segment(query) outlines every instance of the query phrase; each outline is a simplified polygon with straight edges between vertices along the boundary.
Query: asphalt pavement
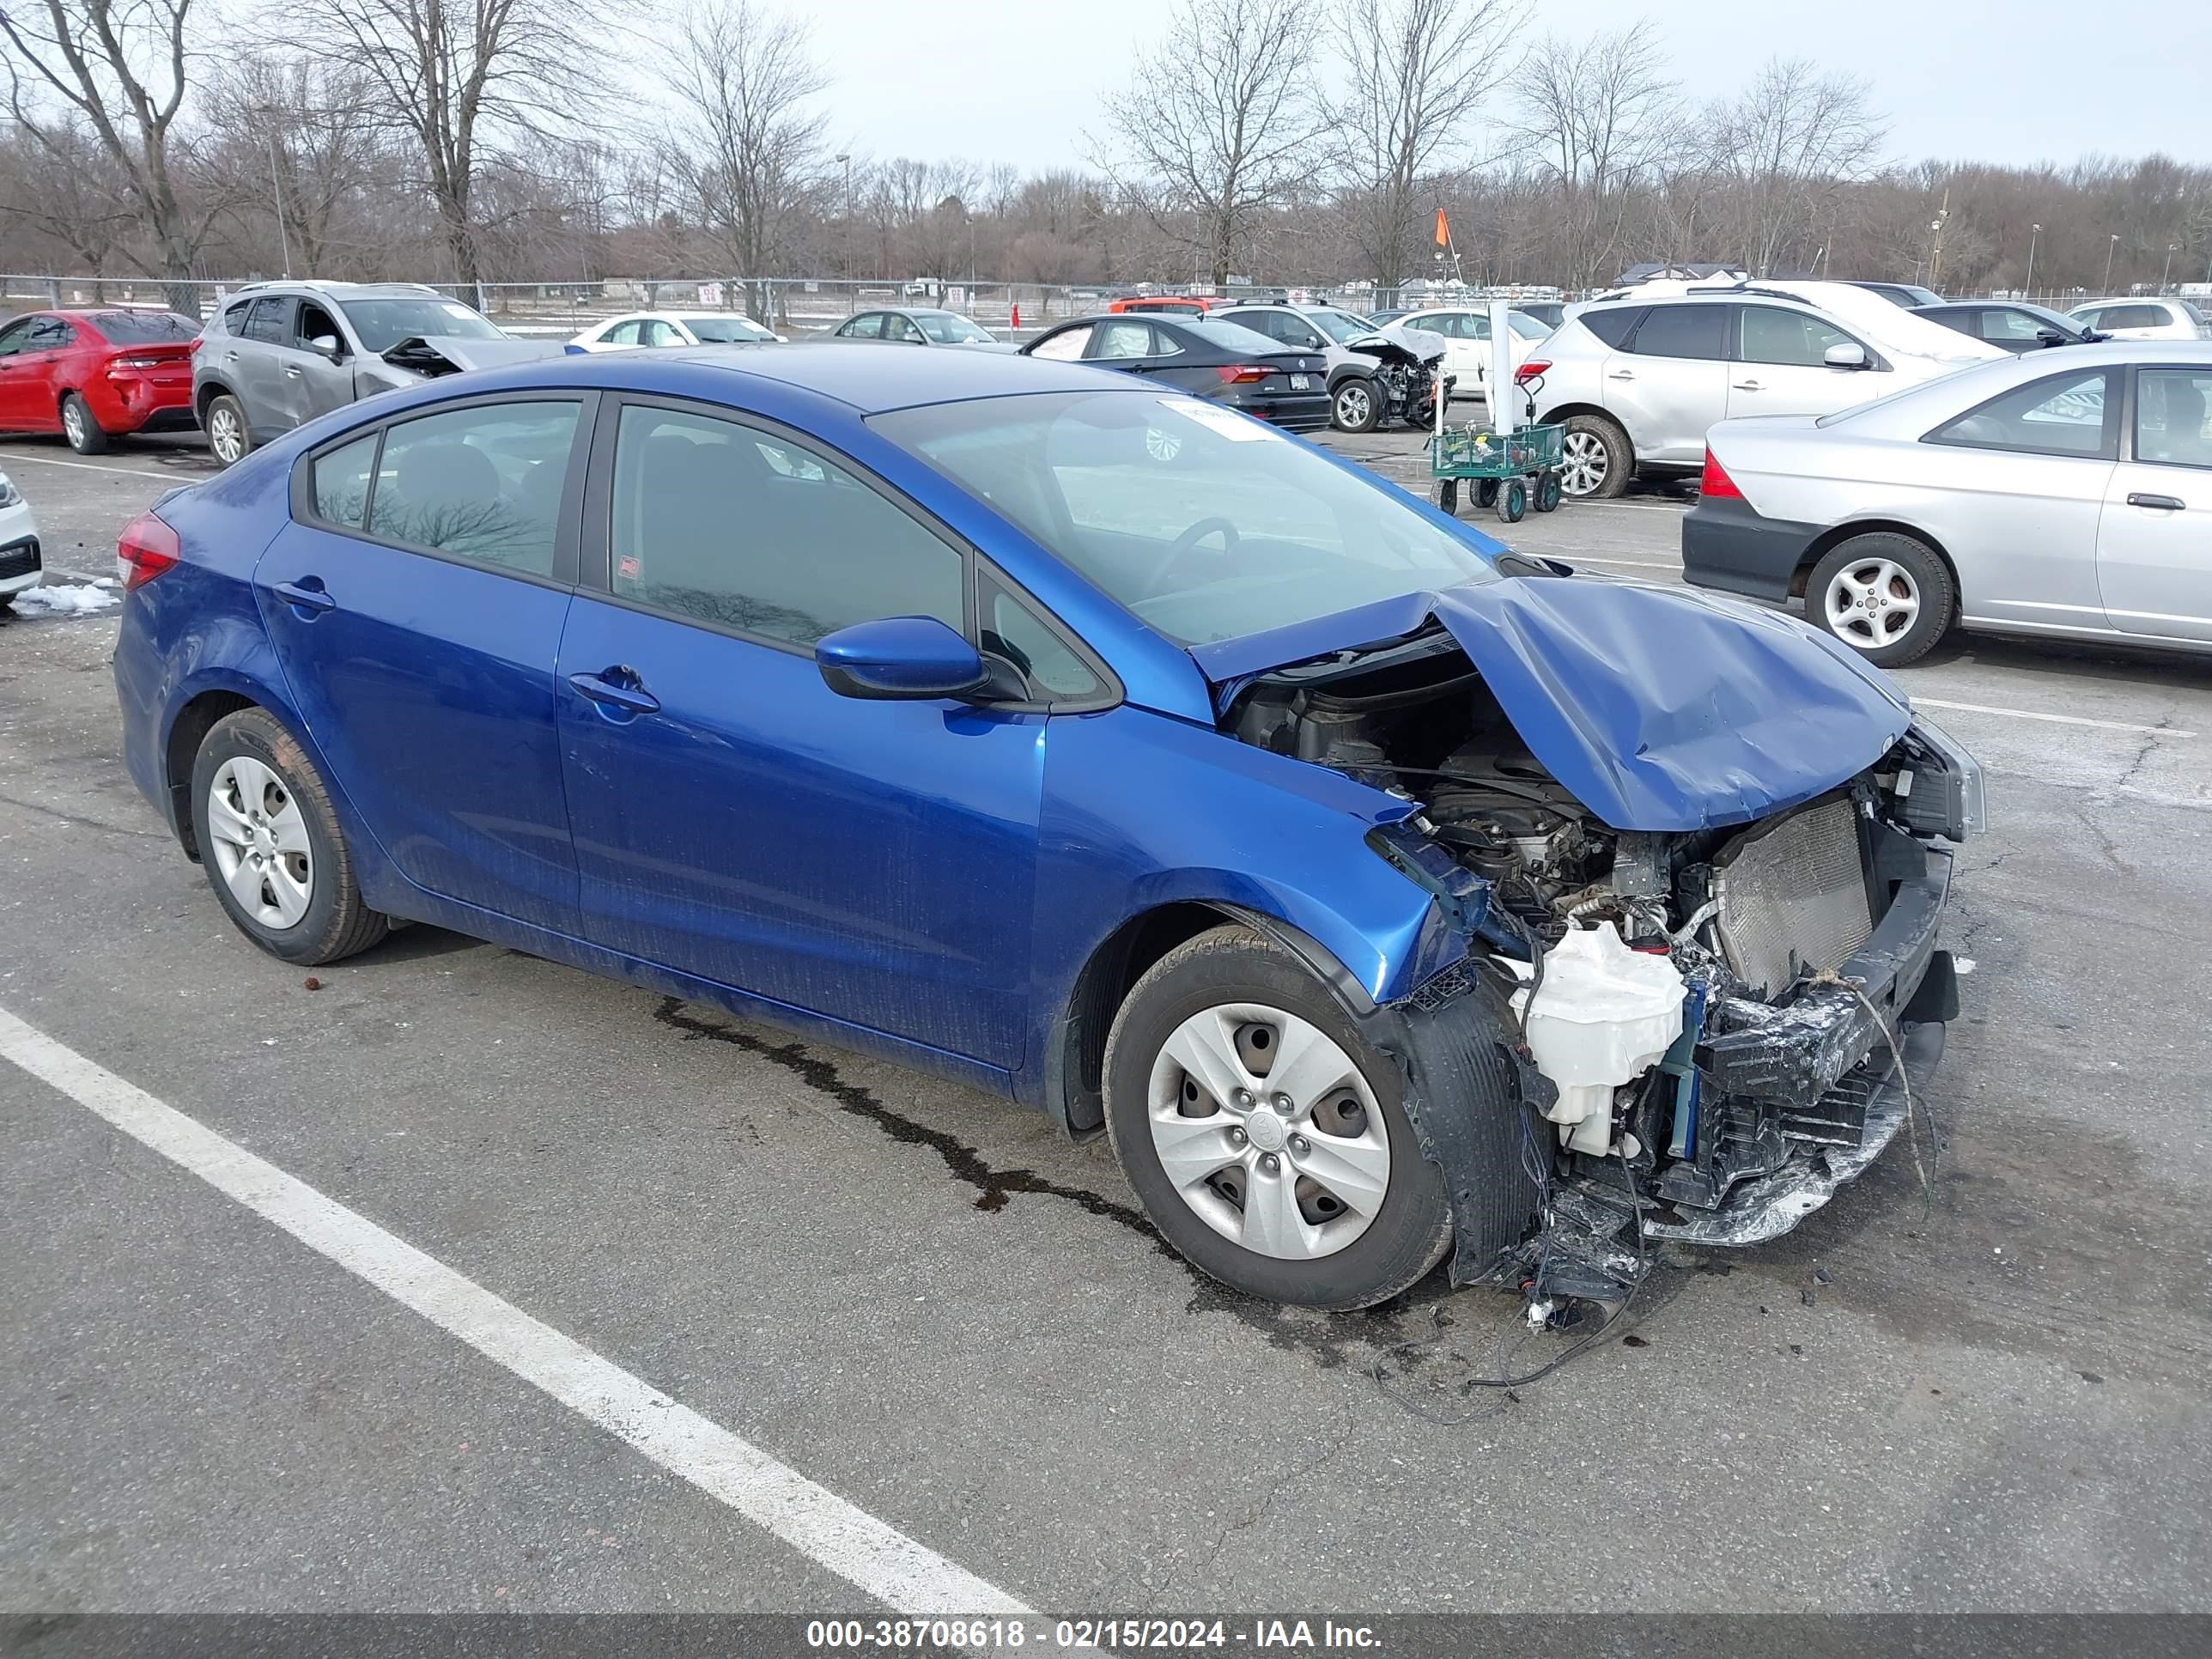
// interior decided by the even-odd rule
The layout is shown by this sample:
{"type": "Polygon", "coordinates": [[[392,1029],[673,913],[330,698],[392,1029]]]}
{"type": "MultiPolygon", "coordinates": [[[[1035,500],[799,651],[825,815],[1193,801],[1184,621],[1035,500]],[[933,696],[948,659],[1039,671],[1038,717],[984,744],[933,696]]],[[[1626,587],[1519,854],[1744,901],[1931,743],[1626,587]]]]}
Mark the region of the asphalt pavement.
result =
{"type": "MultiPolygon", "coordinates": [[[[1931,1102],[1942,1145],[1899,1147],[1789,1238],[1750,1252],[1673,1251],[1620,1328],[1549,1379],[1510,1391],[1469,1385],[1541,1364],[1564,1342],[1521,1329],[1514,1301],[1431,1280],[1375,1315],[1319,1316],[1249,1304],[1195,1278],[1151,1235],[1103,1141],[1077,1146],[1010,1103],[445,933],[416,927],[315,980],[240,938],[124,775],[109,671],[113,614],[0,621],[0,1009],[74,1057],[46,1073],[0,1063],[0,1609],[62,1613],[106,1609],[879,1611],[835,1503],[915,1548],[922,1574],[962,1573],[1031,1608],[1091,1613],[1197,1610],[2212,1610],[2212,1299],[2201,920],[2212,913],[2212,665],[2060,647],[1956,640],[1900,676],[1917,700],[1986,763],[1991,832],[1961,855],[1948,944],[1972,968],[1931,1102]],[[630,1399],[704,1427],[676,1441],[606,1402],[630,1399]],[[425,1302],[411,1249],[461,1287],[425,1302]],[[795,1510],[760,1504],[769,1468],[790,1475],[795,1510]]],[[[186,444],[131,444],[97,461],[24,441],[0,445],[62,568],[108,575],[115,529],[205,459],[186,444]]],[[[1652,580],[1677,580],[1680,498],[1659,490],[1491,528],[1512,545],[1652,580]]],[[[1379,470],[1419,483],[1415,440],[1401,433],[1341,441],[1379,470]]]]}

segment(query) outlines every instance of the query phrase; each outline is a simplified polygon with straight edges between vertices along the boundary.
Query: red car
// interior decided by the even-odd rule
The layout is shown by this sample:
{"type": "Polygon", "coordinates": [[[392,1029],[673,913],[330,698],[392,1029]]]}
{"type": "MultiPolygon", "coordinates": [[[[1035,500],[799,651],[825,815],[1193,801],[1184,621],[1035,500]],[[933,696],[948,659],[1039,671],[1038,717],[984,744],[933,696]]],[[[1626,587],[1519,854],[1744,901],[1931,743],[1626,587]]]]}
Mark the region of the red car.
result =
{"type": "Polygon", "coordinates": [[[0,325],[0,431],[61,434],[79,453],[102,453],[112,436],[137,433],[193,429],[198,423],[192,407],[191,356],[200,325],[173,312],[106,309],[34,311],[0,325]]]}

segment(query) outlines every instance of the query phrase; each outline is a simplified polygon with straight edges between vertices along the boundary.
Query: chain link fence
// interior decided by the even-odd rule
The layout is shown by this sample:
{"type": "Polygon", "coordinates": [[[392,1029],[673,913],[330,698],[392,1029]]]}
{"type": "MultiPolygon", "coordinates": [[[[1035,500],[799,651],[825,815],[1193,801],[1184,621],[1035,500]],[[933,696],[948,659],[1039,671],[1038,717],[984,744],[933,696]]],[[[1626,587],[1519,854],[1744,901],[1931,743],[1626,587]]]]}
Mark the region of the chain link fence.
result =
{"type": "MultiPolygon", "coordinates": [[[[1095,286],[1054,285],[940,277],[867,278],[792,277],[745,279],[709,276],[614,277],[566,282],[424,284],[475,305],[504,329],[522,335],[568,335],[628,312],[652,309],[741,312],[794,337],[827,330],[861,310],[879,307],[940,307],[957,312],[1001,335],[1025,337],[1054,323],[1103,310],[1114,290],[1095,286]]],[[[105,306],[162,307],[204,319],[230,296],[258,279],[191,280],[15,274],[0,276],[5,311],[105,306]]]]}

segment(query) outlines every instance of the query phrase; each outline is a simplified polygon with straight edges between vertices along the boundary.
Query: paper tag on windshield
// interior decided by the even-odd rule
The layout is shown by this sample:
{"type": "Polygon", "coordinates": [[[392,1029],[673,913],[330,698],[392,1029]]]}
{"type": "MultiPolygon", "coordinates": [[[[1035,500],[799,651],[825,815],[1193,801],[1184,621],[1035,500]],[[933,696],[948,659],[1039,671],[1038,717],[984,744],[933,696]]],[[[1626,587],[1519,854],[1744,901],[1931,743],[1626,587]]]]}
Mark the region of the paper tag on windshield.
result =
{"type": "Polygon", "coordinates": [[[1161,405],[1212,430],[1231,441],[1257,441],[1279,438],[1281,434],[1265,424],[1231,410],[1190,398],[1160,398],[1161,405]]]}

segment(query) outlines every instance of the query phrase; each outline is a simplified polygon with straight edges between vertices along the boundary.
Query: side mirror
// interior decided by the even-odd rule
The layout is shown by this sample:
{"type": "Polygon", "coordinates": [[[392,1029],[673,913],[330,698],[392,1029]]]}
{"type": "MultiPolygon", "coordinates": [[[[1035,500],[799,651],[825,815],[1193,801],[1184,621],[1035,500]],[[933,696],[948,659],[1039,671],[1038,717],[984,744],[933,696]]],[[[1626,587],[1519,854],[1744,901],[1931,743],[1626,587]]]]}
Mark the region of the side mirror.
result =
{"type": "Polygon", "coordinates": [[[1828,368],[1838,369],[1862,370],[1870,367],[1870,361],[1864,347],[1854,342],[1844,342],[1828,348],[1824,356],[1824,362],[1828,368]]]}
{"type": "Polygon", "coordinates": [[[823,636],[815,646],[815,660],[827,686],[839,695],[864,700],[932,701],[957,697],[985,686],[988,676],[976,647],[941,620],[907,616],[854,624],[823,636]]]}
{"type": "Polygon", "coordinates": [[[2067,343],[2068,337],[2054,328],[2044,327],[2037,330],[2036,337],[2038,344],[2042,347],[2056,347],[2067,343]]]}
{"type": "Polygon", "coordinates": [[[336,337],[325,334],[315,337],[308,342],[310,349],[325,356],[335,364],[344,361],[345,350],[342,342],[336,337]]]}

